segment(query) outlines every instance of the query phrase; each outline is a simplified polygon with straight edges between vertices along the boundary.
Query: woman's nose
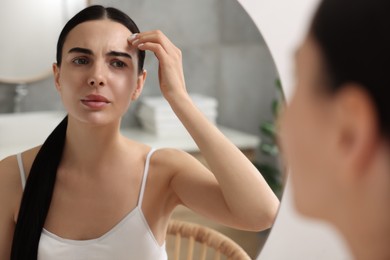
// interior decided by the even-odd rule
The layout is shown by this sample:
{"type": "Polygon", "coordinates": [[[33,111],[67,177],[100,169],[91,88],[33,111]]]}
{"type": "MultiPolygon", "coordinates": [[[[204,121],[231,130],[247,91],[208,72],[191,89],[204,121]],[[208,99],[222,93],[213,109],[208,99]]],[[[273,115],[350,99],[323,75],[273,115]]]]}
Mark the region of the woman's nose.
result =
{"type": "Polygon", "coordinates": [[[91,73],[88,79],[88,85],[92,87],[102,87],[106,85],[106,78],[104,69],[104,65],[100,65],[96,64],[92,67],[92,69],[91,73]]]}

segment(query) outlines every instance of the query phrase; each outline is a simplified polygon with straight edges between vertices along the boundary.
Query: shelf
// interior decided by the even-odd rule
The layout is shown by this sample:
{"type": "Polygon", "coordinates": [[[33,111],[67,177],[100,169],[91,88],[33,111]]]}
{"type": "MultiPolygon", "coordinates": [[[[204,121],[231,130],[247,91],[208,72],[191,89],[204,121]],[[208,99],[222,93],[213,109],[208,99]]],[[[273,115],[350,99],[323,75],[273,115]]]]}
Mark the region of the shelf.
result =
{"type": "MultiPolygon", "coordinates": [[[[38,145],[42,144],[47,137],[55,127],[64,117],[64,112],[52,111],[48,112],[35,112],[15,114],[6,114],[0,115],[0,159],[12,154],[20,152],[38,145]]],[[[192,153],[197,153],[199,150],[195,143],[189,135],[184,135],[165,137],[159,137],[148,132],[140,128],[124,128],[120,130],[124,136],[139,142],[144,143],[152,147],[157,148],[169,147],[183,150],[192,153]]],[[[249,134],[222,126],[217,126],[227,138],[242,151],[254,151],[258,146],[261,140],[258,136],[249,134]]]]}

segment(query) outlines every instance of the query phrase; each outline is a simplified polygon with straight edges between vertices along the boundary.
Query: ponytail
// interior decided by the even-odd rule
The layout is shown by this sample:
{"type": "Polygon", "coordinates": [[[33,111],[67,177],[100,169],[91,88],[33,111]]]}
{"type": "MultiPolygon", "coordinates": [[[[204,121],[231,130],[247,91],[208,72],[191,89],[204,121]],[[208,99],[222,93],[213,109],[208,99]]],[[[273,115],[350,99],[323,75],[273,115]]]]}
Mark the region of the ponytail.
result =
{"type": "Polygon", "coordinates": [[[67,125],[67,116],[62,121],[49,136],[44,143],[38,153],[32,165],[29,176],[27,180],[22,199],[14,234],[11,255],[11,260],[30,260],[37,259],[39,241],[41,234],[48,212],[50,206],[56,178],[57,170],[62,157],[65,142],[67,125]]]}

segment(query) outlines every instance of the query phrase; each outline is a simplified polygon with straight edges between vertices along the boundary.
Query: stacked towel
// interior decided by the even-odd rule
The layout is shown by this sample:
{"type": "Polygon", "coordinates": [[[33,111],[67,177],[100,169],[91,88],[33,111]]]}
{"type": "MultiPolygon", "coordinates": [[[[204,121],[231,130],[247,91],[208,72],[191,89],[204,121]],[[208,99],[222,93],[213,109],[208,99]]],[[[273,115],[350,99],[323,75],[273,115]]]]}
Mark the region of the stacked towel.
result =
{"type": "MultiPolygon", "coordinates": [[[[171,108],[168,102],[163,97],[159,96],[160,97],[145,97],[140,101],[140,105],[136,113],[136,115],[144,129],[158,136],[170,136],[187,135],[187,132],[171,108]]],[[[212,123],[216,124],[217,116],[217,109],[218,103],[216,99],[214,98],[198,94],[189,94],[192,100],[199,109],[212,123]]]]}

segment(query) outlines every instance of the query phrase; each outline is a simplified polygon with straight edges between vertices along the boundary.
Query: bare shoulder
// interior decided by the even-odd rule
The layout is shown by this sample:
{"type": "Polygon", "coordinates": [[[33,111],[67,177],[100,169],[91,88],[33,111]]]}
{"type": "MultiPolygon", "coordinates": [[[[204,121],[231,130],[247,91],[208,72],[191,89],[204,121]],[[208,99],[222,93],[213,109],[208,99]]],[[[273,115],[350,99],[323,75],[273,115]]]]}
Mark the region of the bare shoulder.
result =
{"type": "Polygon", "coordinates": [[[16,155],[12,155],[12,156],[7,157],[0,161],[0,190],[3,191],[7,190],[11,188],[15,188],[17,182],[18,183],[20,187],[20,178],[16,155]]]}
{"type": "Polygon", "coordinates": [[[170,148],[165,148],[161,149],[158,149],[153,156],[151,160],[151,164],[156,166],[160,169],[164,169],[166,171],[172,173],[170,174],[175,174],[184,170],[187,170],[195,168],[203,168],[203,165],[194,157],[188,153],[184,151],[178,149],[170,148]]]}
{"type": "MultiPolygon", "coordinates": [[[[10,255],[15,225],[23,192],[20,172],[16,154],[5,158],[0,161],[0,231],[0,259],[9,259],[10,255]]],[[[36,147],[21,154],[26,158],[24,163],[30,168],[35,156],[40,147],[36,147]]]]}
{"type": "Polygon", "coordinates": [[[162,167],[163,165],[175,167],[179,166],[185,162],[191,161],[194,159],[191,155],[184,151],[178,149],[170,148],[162,148],[156,150],[153,156],[153,162],[156,163],[160,164],[162,167]]]}
{"type": "Polygon", "coordinates": [[[11,245],[15,224],[15,214],[16,208],[18,204],[17,201],[21,199],[22,189],[20,179],[17,168],[17,161],[16,156],[10,156],[0,161],[0,231],[0,259],[10,259],[11,245]]]}
{"type": "Polygon", "coordinates": [[[0,161],[0,199],[1,211],[2,213],[0,217],[2,220],[11,218],[15,219],[15,213],[19,204],[22,194],[22,187],[16,155],[12,155],[0,161]]]}
{"type": "Polygon", "coordinates": [[[28,176],[33,163],[41,147],[42,146],[38,146],[31,149],[24,151],[22,154],[23,167],[27,178],[28,176]]]}
{"type": "MultiPolygon", "coordinates": [[[[20,171],[16,155],[12,155],[7,157],[0,161],[0,200],[2,201],[2,205],[7,205],[10,207],[18,207],[21,197],[22,191],[22,187],[20,171]]],[[[33,161],[40,147],[36,147],[22,153],[23,167],[27,175],[28,175],[33,161]]]]}
{"type": "MultiPolygon", "coordinates": [[[[161,171],[161,167],[173,169],[188,161],[194,159],[191,155],[184,151],[178,149],[170,148],[157,148],[154,152],[150,159],[150,166],[158,166],[161,171]]],[[[125,138],[127,143],[128,151],[135,157],[140,157],[144,162],[147,156],[152,149],[153,148],[143,143],[138,142],[127,138],[125,138]]]]}

